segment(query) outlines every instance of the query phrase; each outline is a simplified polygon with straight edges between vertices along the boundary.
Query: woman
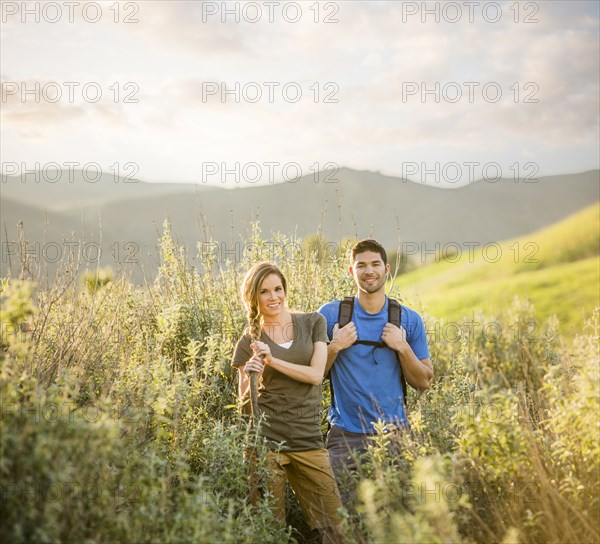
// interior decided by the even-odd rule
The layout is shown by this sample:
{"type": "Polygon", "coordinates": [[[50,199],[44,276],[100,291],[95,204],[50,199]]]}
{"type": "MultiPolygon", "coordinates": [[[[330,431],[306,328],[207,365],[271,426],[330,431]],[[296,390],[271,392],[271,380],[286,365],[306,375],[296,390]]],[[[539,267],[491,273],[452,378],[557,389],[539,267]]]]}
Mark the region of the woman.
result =
{"type": "Polygon", "coordinates": [[[245,275],[242,286],[242,299],[248,315],[248,328],[236,346],[232,364],[238,368],[240,381],[239,394],[241,399],[247,399],[249,392],[248,372],[257,372],[260,376],[258,405],[264,417],[261,431],[270,449],[269,457],[273,472],[274,515],[285,523],[285,482],[289,481],[310,526],[324,531],[323,542],[340,540],[339,521],[336,512],[341,506],[339,494],[331,468],[328,452],[323,447],[320,425],[321,386],[327,355],[326,320],[318,313],[293,313],[286,307],[287,281],[280,269],[272,262],[262,262],[253,266],[245,275]]]}

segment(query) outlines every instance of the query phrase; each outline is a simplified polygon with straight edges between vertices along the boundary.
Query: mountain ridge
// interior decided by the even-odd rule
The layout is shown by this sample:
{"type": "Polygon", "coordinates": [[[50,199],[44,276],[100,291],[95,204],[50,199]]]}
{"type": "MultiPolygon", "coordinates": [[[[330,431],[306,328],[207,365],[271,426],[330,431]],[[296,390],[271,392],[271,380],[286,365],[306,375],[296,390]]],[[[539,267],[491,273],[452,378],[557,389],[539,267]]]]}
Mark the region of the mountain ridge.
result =
{"type": "MultiPolygon", "coordinates": [[[[108,243],[136,243],[142,252],[155,250],[157,237],[165,218],[170,219],[172,230],[194,256],[198,241],[236,242],[250,232],[252,221],[259,219],[263,236],[268,237],[277,232],[305,236],[320,232],[330,241],[339,241],[346,237],[376,237],[391,251],[404,244],[419,252],[434,251],[448,244],[491,243],[529,233],[551,224],[600,199],[600,170],[541,178],[535,184],[504,180],[493,183],[482,180],[457,189],[442,189],[371,172],[340,168],[337,183],[314,183],[312,174],[295,182],[224,190],[220,187],[188,185],[180,192],[181,185],[166,187],[140,182],[136,188],[126,187],[124,198],[116,198],[111,176],[86,194],[84,185],[69,193],[70,187],[50,187],[44,194],[32,193],[31,186],[20,186],[23,203],[13,198],[3,178],[1,206],[3,224],[0,237],[5,243],[18,239],[17,222],[24,221],[26,237],[37,242],[44,231],[48,240],[62,240],[66,232],[86,233],[97,241],[101,237],[108,243]],[[94,200],[102,187],[108,187],[107,193],[94,200]],[[59,206],[60,198],[64,198],[65,204],[59,206]]],[[[4,273],[6,263],[3,257],[1,265],[4,273]]],[[[116,190],[124,189],[123,183],[116,190]]]]}

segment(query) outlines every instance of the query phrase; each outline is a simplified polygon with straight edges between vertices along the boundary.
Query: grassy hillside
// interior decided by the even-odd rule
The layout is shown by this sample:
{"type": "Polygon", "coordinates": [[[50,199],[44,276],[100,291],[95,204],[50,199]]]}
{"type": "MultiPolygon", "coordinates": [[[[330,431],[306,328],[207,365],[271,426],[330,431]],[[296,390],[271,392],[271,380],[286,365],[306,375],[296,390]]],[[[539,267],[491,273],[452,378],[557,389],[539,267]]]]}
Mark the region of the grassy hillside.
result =
{"type": "Polygon", "coordinates": [[[542,319],[555,315],[559,318],[561,331],[566,337],[571,337],[582,328],[584,320],[600,303],[598,290],[600,282],[599,263],[598,259],[600,242],[600,207],[595,204],[556,224],[526,236],[482,248],[475,248],[470,254],[467,246],[454,254],[442,252],[438,261],[422,267],[396,280],[404,298],[410,305],[422,305],[427,313],[448,322],[467,316],[475,316],[481,312],[494,315],[505,310],[516,296],[529,300],[537,310],[537,315],[542,319]]]}

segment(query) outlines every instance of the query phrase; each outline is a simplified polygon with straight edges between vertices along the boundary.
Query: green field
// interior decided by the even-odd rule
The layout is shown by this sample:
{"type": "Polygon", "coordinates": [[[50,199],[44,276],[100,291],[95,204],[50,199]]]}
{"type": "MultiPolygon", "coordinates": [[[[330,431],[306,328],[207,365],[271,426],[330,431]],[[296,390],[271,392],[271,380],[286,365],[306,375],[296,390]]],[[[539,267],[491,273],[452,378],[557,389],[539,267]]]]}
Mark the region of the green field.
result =
{"type": "MultiPolygon", "coordinates": [[[[286,525],[276,522],[267,492],[254,506],[249,499],[254,471],[266,484],[271,467],[264,438],[238,409],[237,371],[231,365],[235,344],[248,322],[237,293],[248,265],[272,257],[272,247],[256,235],[247,242],[252,251],[245,262],[195,268],[166,225],[159,241],[161,258],[157,280],[141,288],[122,275],[100,269],[77,277],[78,262],[47,285],[33,278],[0,280],[0,397],[3,403],[0,439],[0,481],[3,489],[0,531],[4,541],[16,544],[138,542],[252,544],[314,544],[323,538],[310,530],[294,494],[288,493],[286,525]]],[[[481,256],[428,265],[401,278],[400,286],[421,294],[430,331],[434,319],[495,319],[494,330],[474,324],[473,333],[457,342],[445,335],[427,335],[436,375],[427,392],[409,391],[411,433],[387,433],[379,421],[379,431],[352,479],[358,488],[356,512],[339,511],[346,544],[412,542],[474,544],[600,543],[600,484],[598,338],[600,315],[596,312],[576,342],[562,342],[562,336],[528,327],[555,313],[572,334],[597,303],[598,273],[598,211],[594,207],[540,233],[499,245],[503,257],[493,264],[481,256]],[[517,247],[522,251],[536,250],[537,263],[514,258],[517,247]],[[513,300],[515,295],[531,298],[537,309],[513,300]]],[[[348,273],[338,260],[324,258],[317,246],[307,243],[294,261],[276,254],[290,283],[290,307],[308,312],[349,292],[348,273]]],[[[328,386],[323,384],[323,413],[329,406],[328,386]]],[[[419,299],[405,297],[405,303],[419,308],[419,299]]],[[[291,242],[282,235],[281,249],[291,242]]]]}
{"type": "Polygon", "coordinates": [[[517,297],[532,303],[540,320],[556,315],[560,323],[559,329],[564,337],[571,338],[584,327],[585,320],[600,303],[599,295],[600,275],[599,256],[600,234],[600,207],[595,204],[556,224],[526,236],[473,250],[470,254],[467,246],[460,253],[441,255],[437,262],[428,264],[396,279],[396,285],[408,305],[421,308],[428,314],[447,322],[483,314],[492,316],[505,312],[517,297]]]}

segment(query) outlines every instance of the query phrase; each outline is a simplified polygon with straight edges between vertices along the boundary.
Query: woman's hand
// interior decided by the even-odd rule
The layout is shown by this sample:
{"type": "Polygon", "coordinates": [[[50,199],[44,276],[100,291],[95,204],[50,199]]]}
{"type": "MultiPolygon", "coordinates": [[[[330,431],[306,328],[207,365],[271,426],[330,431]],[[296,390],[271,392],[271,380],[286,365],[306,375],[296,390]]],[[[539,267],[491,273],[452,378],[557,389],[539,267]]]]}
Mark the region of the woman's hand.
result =
{"type": "Polygon", "coordinates": [[[250,346],[254,352],[257,357],[262,358],[265,364],[271,364],[271,352],[269,347],[266,343],[259,341],[255,341],[250,346]]]}
{"type": "Polygon", "coordinates": [[[261,358],[257,355],[255,355],[248,360],[243,369],[246,374],[253,372],[260,374],[262,374],[265,365],[261,358]]]}

